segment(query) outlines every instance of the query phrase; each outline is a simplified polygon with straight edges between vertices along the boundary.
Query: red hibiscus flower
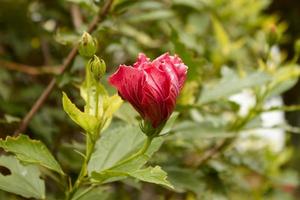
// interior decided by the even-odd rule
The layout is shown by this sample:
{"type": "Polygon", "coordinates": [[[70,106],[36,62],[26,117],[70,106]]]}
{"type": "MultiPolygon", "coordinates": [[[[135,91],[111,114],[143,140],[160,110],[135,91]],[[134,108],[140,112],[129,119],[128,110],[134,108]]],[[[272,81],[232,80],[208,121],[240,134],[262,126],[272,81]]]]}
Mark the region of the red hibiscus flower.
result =
{"type": "Polygon", "coordinates": [[[109,81],[118,91],[120,96],[125,100],[126,100],[139,112],[141,116],[146,122],[150,122],[154,129],[165,123],[173,111],[176,103],[176,99],[185,82],[187,71],[187,67],[177,55],[171,57],[167,52],[151,62],[144,54],[140,53],[136,62],[132,66],[120,65],[117,71],[109,77],[109,81]]]}

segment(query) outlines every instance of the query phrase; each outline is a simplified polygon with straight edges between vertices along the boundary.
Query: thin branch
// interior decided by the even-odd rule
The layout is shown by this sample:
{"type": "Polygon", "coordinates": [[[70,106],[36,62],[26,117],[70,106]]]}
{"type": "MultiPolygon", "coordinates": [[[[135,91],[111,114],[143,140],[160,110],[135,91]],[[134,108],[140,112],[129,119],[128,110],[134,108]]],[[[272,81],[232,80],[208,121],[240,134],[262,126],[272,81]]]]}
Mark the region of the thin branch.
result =
{"type": "Polygon", "coordinates": [[[209,160],[220,153],[221,152],[232,142],[232,138],[225,138],[217,143],[216,145],[209,149],[205,151],[203,155],[197,159],[194,163],[195,166],[199,167],[199,166],[204,164],[209,160]]]}
{"type": "Polygon", "coordinates": [[[48,42],[45,38],[41,38],[41,49],[44,59],[44,63],[45,65],[49,65],[51,63],[52,57],[49,49],[49,45],[48,42]]]}
{"type": "MultiPolygon", "coordinates": [[[[24,132],[33,117],[43,104],[50,94],[54,87],[56,83],[56,78],[53,78],[40,96],[31,108],[30,110],[25,116],[22,120],[18,129],[15,131],[14,136],[16,136],[22,132],[24,132]]],[[[102,22],[105,18],[109,11],[113,2],[113,0],[107,0],[102,8],[100,9],[99,14],[95,16],[88,27],[87,32],[91,33],[92,32],[97,28],[98,23],[102,22]]],[[[63,74],[66,69],[70,66],[74,59],[77,54],[78,47],[79,46],[75,45],[70,52],[64,62],[61,66],[59,72],[59,74],[63,74]]]]}
{"type": "Polygon", "coordinates": [[[73,26],[74,24],[75,29],[79,30],[82,24],[82,15],[80,11],[80,7],[77,4],[73,3],[72,3],[70,7],[70,11],[72,16],[73,26]]]}
{"type": "Polygon", "coordinates": [[[300,111],[300,105],[289,105],[287,106],[275,106],[265,109],[260,110],[260,112],[264,112],[279,111],[292,112],[296,111],[300,111]]]}
{"type": "MultiPolygon", "coordinates": [[[[265,109],[262,108],[262,102],[261,102],[263,98],[262,97],[258,99],[257,98],[257,103],[254,108],[251,109],[246,116],[236,120],[229,128],[229,130],[236,132],[238,132],[250,121],[256,116],[264,112],[277,111],[279,110],[287,112],[299,111],[300,109],[300,105],[280,106],[276,106],[265,109]]],[[[194,166],[198,167],[204,164],[211,159],[216,156],[222,153],[229,146],[235,141],[236,137],[232,138],[226,138],[218,142],[216,145],[209,149],[204,152],[201,157],[197,158],[193,165],[194,166]]],[[[291,129],[291,131],[299,132],[299,129],[291,129]]],[[[269,93],[265,93],[263,97],[264,97],[269,93]]]]}
{"type": "MultiPolygon", "coordinates": [[[[196,166],[198,167],[201,165],[205,164],[206,162],[215,156],[221,153],[236,140],[236,137],[232,137],[234,138],[226,138],[220,141],[215,146],[210,149],[206,150],[201,157],[197,159],[196,166]]],[[[237,133],[251,120],[257,115],[254,114],[258,111],[256,110],[260,110],[261,104],[259,103],[257,103],[248,113],[247,115],[241,118],[239,118],[229,127],[229,131],[232,131],[237,133]]]]}
{"type": "Polygon", "coordinates": [[[35,75],[50,74],[59,74],[59,67],[55,66],[42,66],[36,67],[23,64],[16,63],[8,61],[2,60],[0,60],[0,67],[24,73],[31,75],[35,75]]]}

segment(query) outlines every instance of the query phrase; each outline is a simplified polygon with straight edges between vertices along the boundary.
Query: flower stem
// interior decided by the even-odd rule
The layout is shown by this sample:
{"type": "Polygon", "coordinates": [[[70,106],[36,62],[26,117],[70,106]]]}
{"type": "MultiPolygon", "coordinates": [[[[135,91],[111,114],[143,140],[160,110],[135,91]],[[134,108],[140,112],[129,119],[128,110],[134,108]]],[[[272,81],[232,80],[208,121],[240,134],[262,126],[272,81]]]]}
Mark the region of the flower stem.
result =
{"type": "Polygon", "coordinates": [[[66,200],[68,200],[72,199],[73,195],[74,195],[81,185],[84,179],[87,174],[87,166],[92,154],[95,145],[95,141],[93,141],[89,135],[90,134],[87,134],[86,141],[86,156],[83,163],[79,174],[76,181],[75,182],[74,186],[68,191],[66,196],[66,200]]]}
{"type": "Polygon", "coordinates": [[[115,168],[120,166],[133,160],[142,155],[147,151],[150,146],[151,143],[153,139],[153,137],[147,137],[147,138],[142,148],[134,154],[126,159],[124,160],[123,160],[113,167],[115,168]]]}
{"type": "Polygon", "coordinates": [[[77,195],[75,199],[71,199],[73,200],[75,200],[79,199],[86,194],[96,187],[96,185],[92,184],[94,185],[90,185],[88,188],[78,195],[77,195]]]}

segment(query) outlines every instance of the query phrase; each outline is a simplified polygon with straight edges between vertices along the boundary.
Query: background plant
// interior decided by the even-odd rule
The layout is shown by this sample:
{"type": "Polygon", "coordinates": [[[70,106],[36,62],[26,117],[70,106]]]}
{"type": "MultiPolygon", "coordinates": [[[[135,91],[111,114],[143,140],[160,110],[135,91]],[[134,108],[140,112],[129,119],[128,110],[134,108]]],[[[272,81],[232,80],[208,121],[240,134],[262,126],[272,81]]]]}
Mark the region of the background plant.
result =
{"type": "MultiPolygon", "coordinates": [[[[277,16],[263,14],[270,2],[258,0],[247,1],[243,0],[228,1],[224,0],[158,1],[138,1],[114,0],[108,10],[99,15],[97,11],[107,5],[107,1],[21,1],[3,1],[0,6],[1,42],[0,108],[3,113],[1,123],[1,136],[11,135],[18,129],[19,121],[28,112],[51,78],[56,77],[55,88],[33,117],[23,133],[41,141],[48,147],[49,151],[39,142],[33,142],[27,137],[9,138],[0,144],[7,151],[12,152],[15,156],[1,156],[1,166],[9,168],[14,178],[18,177],[20,168],[27,170],[37,191],[33,197],[39,198],[43,196],[46,188],[47,199],[55,199],[64,195],[56,181],[58,175],[64,173],[71,174],[72,180],[76,179],[82,163],[82,156],[73,151],[83,152],[85,148],[83,136],[80,129],[67,118],[61,107],[61,90],[65,91],[75,104],[81,108],[85,105],[77,89],[84,78],[86,60],[74,52],[68,64],[68,68],[61,73],[61,63],[76,44],[95,16],[101,16],[100,21],[93,29],[93,36],[97,39],[99,47],[96,54],[106,62],[108,74],[113,72],[120,63],[132,63],[139,52],[144,52],[153,58],[167,51],[178,54],[189,68],[188,79],[177,106],[178,116],[174,124],[170,129],[171,133],[165,136],[163,145],[149,162],[152,166],[159,165],[167,172],[169,181],[175,189],[137,182],[133,178],[95,188],[82,197],[88,199],[156,199],[160,198],[171,199],[297,199],[298,173],[287,166],[287,162],[298,154],[289,145],[277,151],[260,137],[239,137],[246,131],[256,132],[257,128],[262,127],[261,114],[270,111],[282,110],[287,112],[298,110],[300,106],[266,106],[271,99],[277,98],[295,84],[299,75],[298,60],[299,46],[295,44],[295,54],[290,58],[278,47],[288,39],[284,33],[287,25],[279,20],[277,16]],[[239,105],[231,96],[245,91],[254,102],[244,114],[239,105]],[[23,155],[25,143],[47,154],[46,160],[30,155],[23,155]],[[40,172],[47,185],[41,188],[39,176],[40,172]],[[251,144],[246,148],[241,148],[246,144],[251,144]],[[24,165],[24,161],[34,165],[24,165]],[[54,176],[48,169],[55,171],[54,176]]],[[[98,152],[109,152],[113,161],[120,152],[129,153],[133,151],[126,144],[133,143],[130,147],[136,149],[144,138],[135,128],[139,119],[130,106],[125,103],[115,114],[111,124],[102,135],[110,141],[112,146],[119,144],[115,150],[99,149],[98,152]],[[134,134],[137,138],[132,140],[134,134]]],[[[285,124],[276,124],[276,128],[281,128],[292,134],[299,132],[298,128],[285,124]]],[[[13,194],[2,192],[1,198],[14,198],[13,194]]],[[[101,80],[103,85],[107,84],[105,75],[101,80]]],[[[107,163],[98,159],[96,164],[103,163],[107,163]]],[[[158,150],[159,143],[151,152],[158,150]]],[[[109,94],[115,93],[109,88],[109,94]]],[[[1,185],[8,185],[3,180],[1,185]]],[[[289,141],[289,133],[285,139],[289,141]]]]}

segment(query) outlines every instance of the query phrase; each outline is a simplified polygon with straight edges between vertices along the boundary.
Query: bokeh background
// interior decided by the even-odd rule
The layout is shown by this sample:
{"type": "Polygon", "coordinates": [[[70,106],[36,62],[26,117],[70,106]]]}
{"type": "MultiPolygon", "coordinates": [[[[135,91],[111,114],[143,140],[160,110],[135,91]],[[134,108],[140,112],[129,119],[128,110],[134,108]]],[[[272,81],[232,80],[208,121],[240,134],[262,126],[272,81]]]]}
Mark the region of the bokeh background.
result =
{"type": "MultiPolygon", "coordinates": [[[[151,161],[162,165],[175,187],[174,191],[152,185],[126,181],[112,184],[105,188],[105,195],[86,198],[91,199],[138,199],[145,200],[168,199],[172,200],[183,199],[256,199],[285,200],[300,199],[300,129],[300,115],[299,111],[300,97],[299,69],[300,37],[300,2],[294,0],[115,0],[111,10],[106,19],[100,23],[92,35],[97,39],[99,45],[97,55],[107,63],[107,75],[111,74],[121,63],[131,64],[134,62],[139,52],[143,52],[153,59],[164,52],[177,53],[189,67],[188,80],[178,102],[177,111],[179,115],[171,132],[166,138],[164,145],[151,161]],[[213,154],[206,159],[207,152],[213,154]],[[217,147],[225,141],[226,145],[217,147]]],[[[67,70],[61,74],[59,69],[70,50],[78,41],[99,8],[103,7],[104,0],[0,0],[0,137],[4,138],[8,135],[13,135],[18,128],[22,119],[41,94],[51,79],[56,78],[55,88],[32,119],[24,133],[35,139],[42,140],[54,154],[66,170],[75,177],[80,167],[80,156],[74,153],[73,149],[83,150],[82,131],[68,119],[61,106],[61,92],[65,90],[78,105],[83,105],[77,87],[83,81],[85,60],[78,55],[67,70]]],[[[117,113],[111,127],[120,122],[130,124],[137,124],[138,117],[129,105],[125,104],[117,113]]],[[[50,199],[58,199],[60,194],[59,189],[50,179],[46,188],[50,199]]],[[[22,199],[22,197],[12,195],[0,190],[0,199],[22,199]]],[[[113,92],[104,77],[102,82],[113,92]]]]}

